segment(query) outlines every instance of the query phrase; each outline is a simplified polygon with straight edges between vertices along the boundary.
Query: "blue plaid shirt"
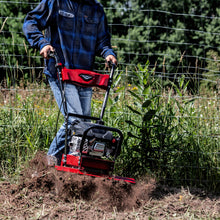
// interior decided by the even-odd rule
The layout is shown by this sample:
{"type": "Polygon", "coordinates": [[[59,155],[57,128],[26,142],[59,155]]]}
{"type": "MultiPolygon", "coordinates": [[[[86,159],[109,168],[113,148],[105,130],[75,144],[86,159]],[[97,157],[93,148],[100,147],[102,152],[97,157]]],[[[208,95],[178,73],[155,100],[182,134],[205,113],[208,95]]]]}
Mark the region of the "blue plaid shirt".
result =
{"type": "MultiPolygon", "coordinates": [[[[75,69],[73,68],[80,69],[93,70],[94,61],[96,54],[105,58],[109,55],[116,56],[111,47],[110,40],[110,36],[107,25],[106,17],[102,6],[95,0],[42,0],[40,4],[32,11],[27,14],[23,26],[23,30],[26,37],[31,46],[39,49],[40,50],[47,45],[52,45],[55,49],[61,61],[65,66],[66,68],[75,69]],[[45,30],[44,34],[41,32],[45,30]]],[[[56,77],[56,72],[53,59],[45,60],[45,74],[49,76],[56,77]]]]}

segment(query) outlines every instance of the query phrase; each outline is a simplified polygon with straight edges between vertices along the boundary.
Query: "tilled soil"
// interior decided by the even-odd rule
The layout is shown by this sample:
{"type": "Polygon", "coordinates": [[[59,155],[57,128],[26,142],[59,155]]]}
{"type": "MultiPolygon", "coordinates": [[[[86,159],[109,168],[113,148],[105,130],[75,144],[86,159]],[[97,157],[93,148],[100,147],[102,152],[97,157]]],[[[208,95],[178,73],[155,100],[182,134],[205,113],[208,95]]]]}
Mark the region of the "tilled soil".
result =
{"type": "Polygon", "coordinates": [[[21,174],[20,182],[17,184],[12,184],[8,182],[0,182],[0,219],[94,219],[188,219],[220,219],[220,195],[209,194],[197,189],[185,189],[171,188],[157,184],[156,181],[150,178],[144,181],[140,181],[135,184],[125,183],[127,182],[109,180],[102,178],[98,178],[56,171],[53,167],[48,167],[46,162],[44,153],[39,152],[26,169],[21,174]]]}

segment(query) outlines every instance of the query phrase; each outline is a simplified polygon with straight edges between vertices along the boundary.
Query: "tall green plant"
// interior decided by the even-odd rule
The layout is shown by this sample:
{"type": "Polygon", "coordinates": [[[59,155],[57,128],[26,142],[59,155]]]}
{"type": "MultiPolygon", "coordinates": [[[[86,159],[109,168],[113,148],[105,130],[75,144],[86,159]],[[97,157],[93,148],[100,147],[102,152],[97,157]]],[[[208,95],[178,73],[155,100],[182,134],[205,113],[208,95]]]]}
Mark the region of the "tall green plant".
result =
{"type": "Polygon", "coordinates": [[[143,69],[139,64],[138,70],[134,73],[136,77],[132,80],[135,87],[129,91],[130,96],[127,107],[128,114],[131,117],[126,121],[129,127],[126,131],[123,151],[118,161],[118,174],[136,177],[140,177],[152,173],[156,175],[160,180],[164,180],[173,184],[184,185],[182,184],[205,186],[216,190],[219,186],[219,183],[216,184],[212,179],[220,176],[219,170],[215,169],[219,166],[217,158],[219,154],[210,154],[210,149],[218,149],[217,138],[210,139],[208,135],[210,128],[197,118],[201,117],[201,109],[196,108],[197,102],[192,96],[189,96],[187,88],[188,84],[185,79],[184,75],[175,83],[167,81],[165,84],[158,78],[153,75],[153,71],[149,71],[149,62],[143,69]],[[211,184],[207,186],[205,180],[209,177],[211,184]],[[210,172],[206,171],[211,168],[210,172]]]}
{"type": "Polygon", "coordinates": [[[130,131],[128,131],[125,141],[126,143],[126,147],[123,152],[123,168],[122,172],[125,172],[125,175],[130,175],[134,176],[146,174],[150,167],[151,163],[148,158],[150,157],[150,153],[151,149],[155,147],[152,138],[154,138],[153,132],[155,125],[154,121],[158,119],[157,115],[160,110],[160,106],[157,104],[160,102],[160,98],[159,94],[160,90],[154,89],[159,87],[158,81],[151,77],[153,71],[149,71],[149,63],[148,61],[143,69],[140,64],[138,67],[138,71],[134,72],[135,77],[133,79],[133,89],[128,91],[133,99],[129,101],[127,107],[129,112],[131,113],[130,116],[126,122],[129,126],[130,131]]]}

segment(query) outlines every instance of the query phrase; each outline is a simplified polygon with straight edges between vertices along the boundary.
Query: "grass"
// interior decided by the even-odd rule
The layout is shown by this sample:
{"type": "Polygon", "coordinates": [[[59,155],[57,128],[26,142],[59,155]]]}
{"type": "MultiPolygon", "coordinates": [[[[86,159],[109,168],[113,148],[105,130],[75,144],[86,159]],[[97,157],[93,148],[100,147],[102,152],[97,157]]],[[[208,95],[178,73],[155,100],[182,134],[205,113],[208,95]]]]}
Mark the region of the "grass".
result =
{"type": "MultiPolygon", "coordinates": [[[[148,62],[145,67],[138,66],[129,80],[126,72],[116,72],[114,88],[110,96],[104,119],[108,125],[121,129],[124,134],[124,140],[122,153],[118,159],[115,172],[120,175],[138,178],[147,174],[153,174],[160,180],[172,184],[181,185],[200,186],[215,190],[219,189],[220,182],[219,133],[219,110],[218,94],[214,92],[205,93],[202,97],[190,94],[187,82],[183,75],[175,84],[169,81],[162,81],[160,77],[155,76],[153,71],[149,71],[148,62]]],[[[48,86],[43,83],[38,84],[20,83],[20,86],[1,90],[0,103],[0,152],[1,176],[17,174],[24,163],[34,156],[38,150],[46,151],[55,135],[58,112],[56,104],[48,86]]],[[[101,107],[103,96],[103,92],[97,92],[92,102],[93,115],[97,115],[101,107]]]]}
{"type": "Polygon", "coordinates": [[[46,151],[48,148],[55,134],[58,110],[53,100],[49,90],[43,85],[30,85],[29,89],[20,89],[19,87],[7,90],[3,93],[6,93],[1,97],[0,124],[0,153],[1,157],[0,161],[1,167],[0,171],[2,175],[15,174],[19,173],[22,165],[33,157],[37,151],[41,150],[46,151]]]}

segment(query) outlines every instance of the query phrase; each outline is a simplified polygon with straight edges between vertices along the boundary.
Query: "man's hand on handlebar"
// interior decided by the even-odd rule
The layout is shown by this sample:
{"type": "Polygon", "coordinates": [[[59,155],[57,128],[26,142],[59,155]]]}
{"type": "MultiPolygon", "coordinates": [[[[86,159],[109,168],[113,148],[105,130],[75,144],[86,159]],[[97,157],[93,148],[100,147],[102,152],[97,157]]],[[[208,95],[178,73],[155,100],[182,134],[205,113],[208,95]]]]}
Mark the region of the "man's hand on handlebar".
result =
{"type": "Polygon", "coordinates": [[[40,55],[44,58],[48,59],[48,57],[49,59],[48,54],[50,54],[50,51],[54,52],[55,51],[53,47],[51,45],[47,45],[43,47],[40,52],[40,55]]]}
{"type": "Polygon", "coordinates": [[[105,60],[106,60],[106,67],[109,67],[109,64],[115,64],[116,67],[117,65],[117,59],[112,55],[108,55],[105,60]]]}

